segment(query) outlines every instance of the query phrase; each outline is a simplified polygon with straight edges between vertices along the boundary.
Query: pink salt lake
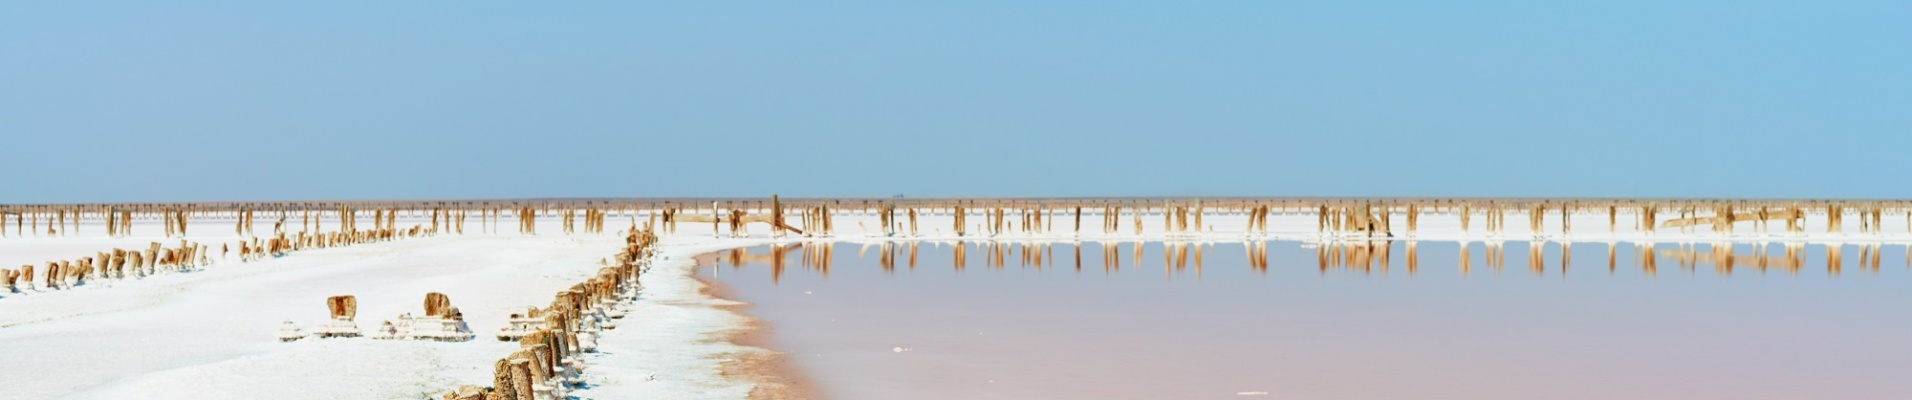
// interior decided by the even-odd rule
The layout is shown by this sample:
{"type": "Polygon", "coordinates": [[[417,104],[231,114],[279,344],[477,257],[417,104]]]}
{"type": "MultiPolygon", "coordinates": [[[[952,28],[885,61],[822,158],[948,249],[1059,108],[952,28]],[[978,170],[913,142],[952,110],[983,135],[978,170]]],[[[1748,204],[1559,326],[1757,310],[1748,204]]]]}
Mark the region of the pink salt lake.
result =
{"type": "Polygon", "coordinates": [[[1179,252],[1148,242],[1137,255],[1133,243],[1071,245],[989,245],[970,242],[959,267],[952,243],[908,245],[791,245],[775,255],[769,246],[721,253],[719,265],[700,267],[699,276],[720,282],[771,328],[770,347],[790,353],[790,360],[829,398],[858,399],[1856,399],[1912,398],[1912,279],[1904,247],[1842,246],[1833,260],[1821,244],[1784,254],[1781,246],[1736,245],[1731,249],[1663,244],[1650,253],[1619,243],[1610,264],[1605,243],[1577,243],[1563,259],[1558,242],[1546,244],[1536,260],[1527,242],[1507,242],[1494,265],[1482,243],[1472,244],[1464,264],[1457,243],[1419,243],[1411,261],[1402,241],[1381,249],[1307,248],[1296,242],[1268,242],[1255,253],[1242,243],[1183,246],[1179,252]]]}

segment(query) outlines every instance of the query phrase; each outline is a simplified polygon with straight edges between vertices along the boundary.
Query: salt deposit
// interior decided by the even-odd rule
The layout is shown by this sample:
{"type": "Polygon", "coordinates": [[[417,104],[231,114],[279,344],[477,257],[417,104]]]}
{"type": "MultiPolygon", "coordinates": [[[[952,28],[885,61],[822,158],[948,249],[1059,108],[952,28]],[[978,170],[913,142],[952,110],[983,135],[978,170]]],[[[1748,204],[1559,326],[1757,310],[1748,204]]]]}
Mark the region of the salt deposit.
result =
{"type": "MultiPolygon", "coordinates": [[[[8,398],[116,398],[128,396],[214,398],[435,398],[461,387],[492,387],[533,326],[527,309],[552,302],[553,293],[580,292],[604,304],[578,304],[596,314],[622,313],[624,317],[567,319],[579,329],[581,372],[570,395],[588,398],[745,398],[758,381],[725,374],[725,362],[773,353],[723,340],[749,326],[749,319],[729,310],[734,301],[710,297],[693,275],[695,254],[766,244],[849,242],[880,246],[884,268],[917,264],[914,250],[899,258],[898,246],[922,243],[1168,243],[1201,261],[1200,243],[1244,242],[1251,267],[1266,270],[1267,241],[1303,242],[1338,255],[1337,265],[1378,255],[1370,241],[1461,242],[1495,256],[1486,263],[1499,266],[1501,242],[1572,243],[1624,243],[1705,243],[1848,244],[1864,249],[1912,242],[1912,214],[1904,203],[1876,201],[1297,199],[845,199],[745,199],[507,201],[1,206],[0,267],[0,284],[0,334],[0,350],[18,362],[0,363],[8,398]],[[588,287],[624,245],[624,234],[637,227],[654,227],[661,236],[635,299],[611,301],[588,287]],[[398,327],[452,327],[453,337],[422,341],[314,337],[333,318],[325,299],[352,295],[352,324],[364,335],[397,336],[398,327]],[[419,303],[433,292],[457,301],[455,314],[443,303],[419,303]],[[120,275],[117,265],[158,265],[172,266],[120,275]],[[43,374],[35,371],[89,371],[81,374],[43,374]]],[[[1000,247],[979,250],[983,266],[1009,263],[1000,247]]],[[[1693,254],[1714,259],[1784,260],[1760,251],[1757,256],[1693,254]]],[[[1403,252],[1413,270],[1422,250],[1410,243],[1403,252]]],[[[1040,263],[1056,254],[1010,253],[1040,263]]],[[[1875,265],[1880,252],[1869,249],[1857,257],[1875,265]]],[[[969,255],[959,246],[953,262],[960,267],[969,255]]]]}

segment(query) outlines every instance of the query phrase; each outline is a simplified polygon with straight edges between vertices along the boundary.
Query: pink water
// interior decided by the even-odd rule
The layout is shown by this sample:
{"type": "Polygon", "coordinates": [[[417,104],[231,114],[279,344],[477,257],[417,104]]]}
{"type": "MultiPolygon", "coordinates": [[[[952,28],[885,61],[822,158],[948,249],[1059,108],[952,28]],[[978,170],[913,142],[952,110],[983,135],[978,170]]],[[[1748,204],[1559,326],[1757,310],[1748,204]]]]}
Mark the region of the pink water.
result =
{"type": "Polygon", "coordinates": [[[1001,265],[992,265],[995,251],[969,242],[959,268],[950,244],[919,246],[911,263],[909,246],[817,245],[788,247],[779,269],[770,248],[750,248],[741,267],[729,262],[699,270],[754,306],[745,312],[770,324],[772,341],[830,398],[857,399],[1759,399],[1912,399],[1912,273],[1903,265],[1904,249],[1845,246],[1838,260],[1827,260],[1825,246],[1806,246],[1788,269],[1776,254],[1762,271],[1749,244],[1719,254],[1697,245],[1699,257],[1679,259],[1676,245],[1661,245],[1650,276],[1632,245],[1619,244],[1610,270],[1606,244],[1577,244],[1564,268],[1558,244],[1546,244],[1538,263],[1531,262],[1528,243],[1507,243],[1497,269],[1480,243],[1472,245],[1465,273],[1456,243],[1420,243],[1411,263],[1404,243],[1393,243],[1385,258],[1342,252],[1335,256],[1291,242],[1272,242],[1253,259],[1243,244],[1220,244],[1165,254],[1161,243],[1146,244],[1137,258],[1132,244],[1115,245],[1113,266],[1099,243],[1084,243],[1078,269],[1073,245],[1044,245],[1040,266],[1022,257],[1038,247],[1004,245],[1001,265]],[[1716,254],[1738,255],[1727,269],[1716,254]]]}

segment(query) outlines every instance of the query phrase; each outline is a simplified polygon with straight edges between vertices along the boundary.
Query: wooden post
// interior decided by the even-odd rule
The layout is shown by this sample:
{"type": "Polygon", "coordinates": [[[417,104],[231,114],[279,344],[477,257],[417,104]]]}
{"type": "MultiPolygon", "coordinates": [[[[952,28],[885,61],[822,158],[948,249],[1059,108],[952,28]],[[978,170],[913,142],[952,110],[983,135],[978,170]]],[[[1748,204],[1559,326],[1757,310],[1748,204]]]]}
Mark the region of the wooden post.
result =
{"type": "Polygon", "coordinates": [[[1460,226],[1464,234],[1468,232],[1471,218],[1470,203],[1462,203],[1459,208],[1458,214],[1460,226]]]}
{"type": "Polygon", "coordinates": [[[1562,234],[1565,235],[1570,234],[1571,230],[1571,217],[1573,206],[1571,203],[1563,203],[1561,208],[1562,228],[1562,234]]]}
{"type": "Polygon", "coordinates": [[[1202,222],[1205,209],[1203,202],[1197,198],[1193,220],[1196,232],[1200,232],[1204,230],[1202,222]]]}
{"type": "Polygon", "coordinates": [[[772,193],[771,198],[771,234],[775,237],[784,237],[784,201],[772,193]]]}
{"type": "MultiPolygon", "coordinates": [[[[1408,205],[1406,213],[1407,227],[1407,233],[1410,237],[1416,235],[1418,228],[1419,203],[1415,202],[1408,205]]],[[[1410,243],[1410,260],[1413,259],[1414,252],[1410,243]]],[[[1410,261],[1410,274],[1412,274],[1413,266],[1412,261],[1410,261]]]]}
{"type": "MultiPolygon", "coordinates": [[[[1132,211],[1133,219],[1132,225],[1134,226],[1135,235],[1139,237],[1142,236],[1144,228],[1142,214],[1144,210],[1144,207],[1138,206],[1132,211]]],[[[1136,250],[1137,254],[1136,259],[1137,259],[1136,264],[1140,266],[1139,255],[1141,246],[1137,245],[1136,250]]]]}

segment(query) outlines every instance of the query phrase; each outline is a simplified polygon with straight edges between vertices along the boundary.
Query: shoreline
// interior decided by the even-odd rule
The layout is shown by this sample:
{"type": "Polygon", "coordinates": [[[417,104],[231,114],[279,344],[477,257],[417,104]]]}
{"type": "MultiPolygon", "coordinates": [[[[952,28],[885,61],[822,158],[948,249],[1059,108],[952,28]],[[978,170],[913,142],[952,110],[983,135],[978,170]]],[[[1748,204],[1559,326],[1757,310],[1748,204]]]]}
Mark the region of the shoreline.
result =
{"type": "Polygon", "coordinates": [[[789,353],[773,348],[773,328],[761,319],[749,315],[747,311],[755,305],[737,299],[734,290],[720,281],[699,276],[696,269],[718,266],[716,260],[723,253],[731,250],[719,250],[698,255],[691,276],[703,285],[698,291],[704,296],[732,303],[713,307],[734,314],[743,319],[742,326],[724,334],[724,341],[736,346],[763,350],[754,354],[738,353],[728,354],[730,359],[722,361],[722,375],[726,378],[749,381],[753,386],[748,395],[750,400],[798,400],[823,398],[819,389],[802,370],[789,360],[789,353]]]}

